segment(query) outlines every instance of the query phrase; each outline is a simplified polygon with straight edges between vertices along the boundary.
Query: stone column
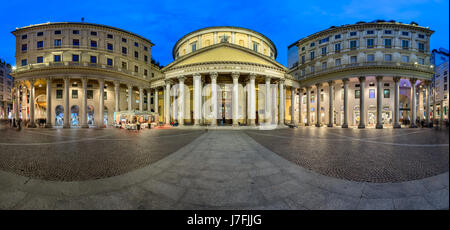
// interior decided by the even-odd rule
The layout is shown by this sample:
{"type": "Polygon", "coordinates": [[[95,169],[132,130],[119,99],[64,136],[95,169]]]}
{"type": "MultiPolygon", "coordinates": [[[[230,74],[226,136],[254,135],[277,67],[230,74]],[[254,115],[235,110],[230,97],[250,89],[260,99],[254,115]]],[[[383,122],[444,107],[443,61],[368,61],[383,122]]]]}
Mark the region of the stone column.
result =
{"type": "Polygon", "coordinates": [[[16,126],[19,121],[20,119],[20,111],[21,107],[20,98],[20,92],[21,86],[20,82],[17,82],[16,91],[16,108],[15,112],[16,120],[16,126]]]}
{"type": "Polygon", "coordinates": [[[316,86],[317,91],[316,96],[316,127],[320,127],[321,125],[321,118],[320,114],[321,110],[321,106],[320,102],[321,96],[321,84],[319,83],[317,83],[316,86]]]}
{"type": "Polygon", "coordinates": [[[311,88],[312,87],[308,86],[306,88],[307,93],[306,98],[307,102],[306,100],[307,111],[306,115],[307,117],[307,121],[305,125],[306,126],[312,125],[311,124],[311,117],[310,112],[311,110],[310,105],[311,99],[310,101],[311,88]]]}
{"type": "Polygon", "coordinates": [[[271,93],[270,89],[271,85],[270,86],[271,81],[271,77],[270,76],[266,76],[265,79],[265,115],[264,113],[265,123],[270,125],[272,116],[271,107],[271,93]]]}
{"type": "Polygon", "coordinates": [[[114,82],[115,96],[115,112],[119,112],[120,110],[120,82],[116,82],[118,81],[114,82]]]}
{"type": "Polygon", "coordinates": [[[133,92],[133,86],[129,84],[128,85],[128,111],[132,111],[133,110],[132,105],[133,100],[132,95],[133,95],[132,90],[133,92]]]}
{"type": "Polygon", "coordinates": [[[97,124],[97,128],[102,128],[105,126],[104,123],[104,79],[100,79],[98,80],[99,86],[99,112],[97,124]]]}
{"type": "Polygon", "coordinates": [[[69,99],[69,85],[70,79],[67,77],[62,78],[64,79],[64,123],[63,128],[70,128],[70,116],[69,99]]]}
{"type": "Polygon", "coordinates": [[[276,106],[277,100],[276,101],[277,95],[277,88],[271,86],[272,90],[271,100],[272,104],[271,106],[272,116],[272,124],[276,125],[276,118],[277,104],[276,106]]]}
{"type": "Polygon", "coordinates": [[[52,81],[51,77],[47,77],[46,82],[47,85],[46,90],[46,101],[47,105],[46,114],[46,128],[51,128],[52,126],[52,115],[51,117],[52,111],[52,102],[51,98],[52,86],[52,81]]]}
{"type": "Polygon", "coordinates": [[[30,115],[30,123],[28,127],[30,128],[34,128],[36,127],[35,122],[35,105],[34,101],[35,87],[34,88],[35,79],[31,79],[29,80],[30,84],[30,97],[29,101],[30,101],[29,105],[30,109],[29,111],[30,115]]]}
{"type": "Polygon", "coordinates": [[[213,115],[211,123],[212,126],[216,126],[217,124],[217,115],[218,111],[217,104],[217,79],[218,73],[216,72],[212,72],[211,74],[210,72],[211,84],[211,94],[212,112],[213,115]]]}
{"type": "Polygon", "coordinates": [[[194,120],[194,124],[195,126],[199,126],[200,125],[201,111],[201,75],[197,73],[193,75],[193,106],[194,120]]]}
{"type": "Polygon", "coordinates": [[[365,128],[365,77],[363,76],[361,77],[359,77],[360,87],[360,122],[358,126],[359,129],[361,129],[365,128]]]}
{"type": "Polygon", "coordinates": [[[444,110],[443,103],[444,105],[444,100],[441,100],[440,105],[440,114],[439,127],[443,127],[444,125],[444,112],[443,108],[444,110]]]}
{"type": "Polygon", "coordinates": [[[164,90],[164,108],[165,124],[169,125],[170,123],[170,91],[171,85],[170,81],[167,81],[165,82],[166,86],[164,90]]]}
{"type": "MultiPolygon", "coordinates": [[[[233,83],[233,87],[232,106],[232,114],[233,126],[238,126],[238,111],[239,107],[238,102],[239,102],[238,97],[238,87],[239,73],[237,72],[233,72],[232,75],[233,83]]],[[[252,107],[253,105],[253,100],[252,102],[252,107]]],[[[254,80],[253,83],[254,85],[254,80]]]]}
{"type": "Polygon", "coordinates": [[[150,112],[151,112],[151,89],[149,88],[146,89],[147,95],[147,111],[150,112]]]}
{"type": "Polygon", "coordinates": [[[143,88],[141,87],[139,87],[139,111],[142,112],[143,110],[143,101],[144,97],[143,88]]]}
{"type": "Polygon", "coordinates": [[[333,127],[334,119],[334,102],[333,98],[334,92],[333,86],[334,88],[334,83],[333,81],[329,81],[328,83],[329,89],[329,120],[328,127],[333,127]]]}
{"type": "Polygon", "coordinates": [[[299,89],[299,125],[303,123],[302,111],[303,95],[303,91],[301,87],[299,89]]]}
{"type": "Polygon", "coordinates": [[[184,124],[184,113],[185,103],[184,84],[185,78],[186,77],[182,76],[178,78],[179,82],[179,96],[178,100],[179,106],[178,115],[178,120],[179,126],[183,126],[184,124]]]}
{"type": "Polygon", "coordinates": [[[382,84],[383,76],[378,76],[376,77],[377,83],[377,93],[376,91],[377,97],[377,115],[376,119],[377,119],[376,129],[383,129],[382,116],[382,100],[383,95],[382,84]]]}
{"type": "Polygon", "coordinates": [[[400,109],[399,106],[399,85],[400,77],[395,77],[393,78],[394,82],[394,92],[394,123],[393,128],[401,128],[401,126],[399,122],[400,109]]]}
{"type": "Polygon", "coordinates": [[[279,125],[284,125],[285,119],[284,112],[284,92],[285,94],[284,87],[284,79],[280,79],[279,84],[279,119],[278,121],[279,125]]]}
{"type": "Polygon", "coordinates": [[[158,88],[155,88],[154,91],[154,111],[158,116],[159,114],[159,92],[158,88]]]}
{"type": "Polygon", "coordinates": [[[81,115],[81,127],[83,128],[87,128],[89,127],[87,121],[87,81],[88,81],[86,77],[82,77],[81,79],[82,83],[82,96],[81,115]]]}
{"type": "Polygon", "coordinates": [[[431,88],[431,83],[428,81],[426,81],[426,113],[426,126],[431,128],[432,124],[430,124],[430,104],[431,88]]]}
{"type": "Polygon", "coordinates": [[[410,79],[411,85],[411,119],[410,128],[417,128],[416,121],[416,88],[415,86],[417,79],[413,78],[410,79]]]}
{"type": "Polygon", "coordinates": [[[294,104],[295,100],[296,90],[294,87],[291,87],[291,124],[294,125],[295,123],[295,102],[294,104]]]}
{"type": "Polygon", "coordinates": [[[348,128],[348,85],[349,79],[345,78],[346,79],[342,79],[342,80],[344,84],[344,115],[344,119],[343,123],[341,127],[344,128],[348,128]]]}

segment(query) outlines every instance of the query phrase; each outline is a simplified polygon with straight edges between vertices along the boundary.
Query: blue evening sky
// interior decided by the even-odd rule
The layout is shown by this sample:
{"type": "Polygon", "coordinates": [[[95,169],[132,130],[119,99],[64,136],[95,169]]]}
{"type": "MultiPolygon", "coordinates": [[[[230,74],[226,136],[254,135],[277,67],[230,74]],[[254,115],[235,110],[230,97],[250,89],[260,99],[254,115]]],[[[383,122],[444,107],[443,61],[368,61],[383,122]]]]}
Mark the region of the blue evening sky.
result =
{"type": "Polygon", "coordinates": [[[28,25],[48,22],[79,21],[83,16],[86,22],[104,24],[127,30],[143,36],[151,40],[155,45],[152,49],[152,56],[164,66],[173,61],[171,51],[176,41],[187,33],[204,27],[215,26],[236,26],[248,28],[259,32],[265,35],[275,43],[278,51],[277,61],[287,67],[287,46],[301,38],[329,27],[355,23],[359,21],[372,21],[377,19],[394,20],[406,23],[414,21],[423,26],[428,26],[435,31],[431,39],[431,48],[449,47],[449,0],[355,0],[285,1],[281,0],[273,1],[252,1],[248,0],[234,1],[230,0],[212,1],[184,1],[164,0],[142,1],[127,0],[89,1],[40,1],[24,0],[20,1],[6,0],[2,2],[2,14],[0,14],[0,57],[15,66],[15,38],[10,32],[16,28],[28,25]]]}

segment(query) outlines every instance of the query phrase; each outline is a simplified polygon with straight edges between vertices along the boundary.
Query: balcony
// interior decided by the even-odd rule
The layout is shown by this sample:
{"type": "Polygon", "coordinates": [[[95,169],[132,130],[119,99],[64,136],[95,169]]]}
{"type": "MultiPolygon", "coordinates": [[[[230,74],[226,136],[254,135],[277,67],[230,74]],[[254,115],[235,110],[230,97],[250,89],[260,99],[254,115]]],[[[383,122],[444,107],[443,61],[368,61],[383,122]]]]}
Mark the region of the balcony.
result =
{"type": "Polygon", "coordinates": [[[124,68],[120,68],[112,66],[108,66],[107,64],[96,63],[84,62],[78,62],[66,61],[64,62],[53,62],[47,63],[29,64],[25,66],[21,66],[16,68],[12,73],[13,74],[18,74],[26,71],[39,70],[43,70],[47,69],[50,70],[53,68],[64,67],[83,68],[108,70],[109,71],[113,71],[145,79],[143,73],[139,73],[133,72],[124,68]]]}
{"type": "Polygon", "coordinates": [[[323,69],[308,73],[301,78],[303,79],[310,78],[329,73],[336,72],[341,70],[358,68],[377,67],[385,67],[390,68],[388,67],[396,68],[400,67],[414,69],[412,70],[425,71],[432,73],[433,73],[433,67],[432,69],[429,65],[425,65],[410,63],[390,62],[380,61],[382,62],[371,61],[369,62],[353,63],[330,67],[325,68],[321,68],[323,69]]]}

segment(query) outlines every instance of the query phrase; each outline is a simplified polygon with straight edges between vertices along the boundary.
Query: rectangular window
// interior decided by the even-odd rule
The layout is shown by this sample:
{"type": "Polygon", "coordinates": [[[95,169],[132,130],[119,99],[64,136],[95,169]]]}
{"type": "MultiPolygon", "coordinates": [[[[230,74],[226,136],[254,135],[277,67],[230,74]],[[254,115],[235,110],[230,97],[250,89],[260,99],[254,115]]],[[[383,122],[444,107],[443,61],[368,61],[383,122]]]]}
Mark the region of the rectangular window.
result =
{"type": "Polygon", "coordinates": [[[420,34],[417,36],[421,39],[424,39],[425,37],[425,35],[424,34],[420,34]]]}
{"type": "Polygon", "coordinates": [[[388,83],[384,83],[384,85],[385,87],[389,87],[391,85],[388,83]]]}
{"type": "Polygon", "coordinates": [[[107,34],[107,38],[109,39],[113,39],[113,35],[111,34],[107,34]]]}
{"type": "Polygon", "coordinates": [[[79,39],[73,39],[73,46],[79,46],[79,39]]]}
{"type": "Polygon", "coordinates": [[[253,43],[253,51],[258,52],[258,43],[254,42],[253,43]]]}
{"type": "Polygon", "coordinates": [[[368,29],[367,34],[374,34],[374,30],[369,30],[368,29]]]}
{"type": "Polygon", "coordinates": [[[22,59],[21,62],[21,66],[26,66],[27,64],[27,59],[22,59]]]}
{"type": "Polygon", "coordinates": [[[338,39],[342,38],[341,37],[341,34],[337,34],[339,35],[335,35],[335,40],[338,39]]]}
{"type": "Polygon", "coordinates": [[[54,62],[61,62],[61,55],[54,55],[54,62]]]}
{"type": "Polygon", "coordinates": [[[97,32],[95,31],[91,31],[90,34],[92,36],[97,36],[97,32]]]}
{"type": "Polygon", "coordinates": [[[357,34],[356,30],[355,32],[350,32],[350,36],[356,36],[357,34]]]}
{"type": "Polygon", "coordinates": [[[357,56],[351,56],[351,61],[350,59],[351,63],[352,64],[358,63],[357,62],[357,56]]]}
{"type": "Polygon", "coordinates": [[[139,69],[137,65],[135,65],[134,70],[134,72],[138,73],[139,71],[139,69]]]}
{"type": "Polygon", "coordinates": [[[134,45],[135,47],[139,47],[139,44],[136,42],[134,42],[134,45]]]}
{"type": "Polygon", "coordinates": [[[139,54],[136,50],[134,53],[135,58],[138,58],[139,56],[139,54]]]}
{"type": "Polygon", "coordinates": [[[54,42],[54,47],[61,47],[61,39],[55,39],[54,42]]]}
{"type": "Polygon", "coordinates": [[[322,65],[322,69],[326,69],[327,67],[327,62],[323,62],[322,65]]]}
{"type": "Polygon", "coordinates": [[[37,56],[37,63],[43,63],[43,56],[39,56],[38,58],[37,56]]]}
{"type": "Polygon", "coordinates": [[[44,44],[44,42],[42,41],[38,41],[37,44],[37,48],[39,49],[43,48],[44,44]]]}
{"type": "Polygon", "coordinates": [[[313,51],[314,52],[310,52],[310,60],[313,60],[315,56],[315,52],[313,51]]]}
{"type": "Polygon", "coordinates": [[[301,50],[304,51],[305,51],[305,47],[302,47],[301,50]]]}
{"type": "Polygon", "coordinates": [[[93,90],[87,90],[87,96],[86,94],[87,98],[88,99],[93,99],[93,90]]]}
{"type": "Polygon", "coordinates": [[[110,58],[108,58],[107,61],[107,65],[109,66],[113,66],[113,60],[110,58]]]}
{"type": "Polygon", "coordinates": [[[390,98],[390,89],[384,89],[384,98],[390,98]]]}
{"type": "Polygon", "coordinates": [[[350,40],[350,49],[353,50],[357,48],[357,41],[356,40],[352,40],[351,42],[350,40]]]}
{"type": "Polygon", "coordinates": [[[340,43],[336,43],[338,44],[335,44],[335,51],[336,53],[340,52],[341,48],[341,44],[340,43]]]}
{"type": "Polygon", "coordinates": [[[367,62],[374,62],[375,61],[374,54],[368,54],[367,57],[367,62]]]}
{"type": "Polygon", "coordinates": [[[22,35],[22,39],[27,39],[27,35],[25,34],[26,35],[22,35]]]}
{"type": "Polygon", "coordinates": [[[191,52],[197,51],[196,50],[196,43],[192,43],[191,46],[191,52]]]}
{"type": "Polygon", "coordinates": [[[310,45],[310,47],[314,47],[315,45],[315,43],[313,41],[310,45]]]}
{"type": "Polygon", "coordinates": [[[305,62],[305,56],[302,56],[301,59],[301,64],[304,64],[305,62]]]}
{"type": "Polygon", "coordinates": [[[97,63],[97,57],[95,56],[90,56],[90,63],[94,63],[93,64],[97,63]]]}
{"type": "Polygon", "coordinates": [[[390,30],[385,30],[384,33],[387,34],[392,34],[392,31],[390,30]]]}
{"type": "Polygon", "coordinates": [[[56,90],[56,99],[62,99],[63,97],[63,90],[56,90]]]}
{"type": "Polygon", "coordinates": [[[407,40],[402,40],[402,48],[404,49],[408,49],[409,47],[409,41],[407,40]]]}
{"type": "Polygon", "coordinates": [[[78,30],[73,30],[73,34],[80,34],[80,31],[78,30]]]}
{"type": "Polygon", "coordinates": [[[144,46],[144,51],[148,51],[148,47],[146,46],[144,46]]]}
{"type": "Polygon", "coordinates": [[[360,90],[355,90],[355,99],[359,99],[360,97],[360,90]]]}
{"type": "Polygon", "coordinates": [[[335,66],[340,66],[341,64],[341,59],[336,59],[335,62],[335,66]]]}
{"type": "Polygon", "coordinates": [[[122,47],[122,54],[127,54],[127,48],[126,47],[122,47]]]}
{"type": "Polygon", "coordinates": [[[329,37],[325,37],[327,38],[324,38],[320,40],[319,39],[319,44],[325,43],[329,41],[329,37]]]}
{"type": "Polygon", "coordinates": [[[63,86],[63,84],[57,84],[56,87],[58,88],[62,88],[63,86]]]}
{"type": "Polygon", "coordinates": [[[374,48],[374,39],[367,39],[367,48],[374,48]]]}
{"type": "Polygon", "coordinates": [[[61,30],[55,30],[54,33],[55,35],[60,34],[61,34],[61,30]]]}
{"type": "Polygon", "coordinates": [[[122,38],[122,42],[125,42],[126,44],[127,40],[126,38],[122,38]]]}
{"type": "Polygon", "coordinates": [[[418,46],[419,51],[423,52],[425,50],[425,46],[424,43],[420,42],[419,41],[418,46]]]}
{"type": "Polygon", "coordinates": [[[37,32],[37,36],[43,36],[43,32],[37,32]]]}
{"type": "Polygon", "coordinates": [[[77,55],[73,54],[72,57],[72,62],[79,62],[79,55],[77,55]]]}
{"type": "Polygon", "coordinates": [[[424,65],[425,63],[424,64],[424,59],[422,58],[418,58],[418,64],[424,65]]]}
{"type": "Polygon", "coordinates": [[[404,56],[406,55],[402,56],[402,62],[406,62],[405,63],[409,62],[409,56],[404,56]]]}
{"type": "Polygon", "coordinates": [[[144,69],[144,76],[147,76],[148,74],[148,70],[146,69],[144,69]]]}
{"type": "Polygon", "coordinates": [[[148,56],[146,55],[144,55],[144,62],[148,62],[148,56]]]}
{"type": "Polygon", "coordinates": [[[97,46],[97,41],[93,40],[90,41],[90,46],[94,48],[98,47],[97,46]]]}
{"type": "Polygon", "coordinates": [[[22,44],[22,50],[21,48],[22,52],[27,51],[27,44],[22,44]]]}
{"type": "Polygon", "coordinates": [[[127,69],[127,63],[126,62],[122,62],[122,67],[123,69],[127,69]]]}
{"type": "Polygon", "coordinates": [[[107,91],[104,91],[104,95],[102,96],[104,96],[104,100],[107,100],[107,91]]]}
{"type": "Polygon", "coordinates": [[[385,46],[385,48],[392,48],[392,39],[386,39],[384,40],[385,46]]]}
{"type": "Polygon", "coordinates": [[[409,36],[409,32],[403,31],[402,32],[402,36],[409,36]]]}
{"type": "Polygon", "coordinates": [[[371,99],[375,98],[375,89],[369,89],[369,98],[371,99]]]}
{"type": "Polygon", "coordinates": [[[72,99],[77,99],[78,97],[78,90],[72,90],[72,99]]]}
{"type": "Polygon", "coordinates": [[[327,47],[322,47],[322,55],[326,55],[327,51],[327,47]]]}
{"type": "Polygon", "coordinates": [[[109,43],[107,45],[107,49],[111,51],[113,51],[113,44],[109,43]]]}
{"type": "Polygon", "coordinates": [[[311,66],[310,68],[310,72],[313,73],[315,72],[315,66],[311,66]]]}
{"type": "Polygon", "coordinates": [[[384,61],[392,61],[392,55],[390,54],[385,54],[384,57],[384,61]]]}

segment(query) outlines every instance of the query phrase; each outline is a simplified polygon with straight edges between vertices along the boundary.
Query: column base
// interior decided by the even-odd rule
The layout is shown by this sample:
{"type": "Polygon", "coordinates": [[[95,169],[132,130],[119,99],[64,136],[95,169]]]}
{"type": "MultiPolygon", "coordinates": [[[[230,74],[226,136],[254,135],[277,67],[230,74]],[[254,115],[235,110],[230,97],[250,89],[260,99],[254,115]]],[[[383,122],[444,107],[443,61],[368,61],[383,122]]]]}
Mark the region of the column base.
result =
{"type": "Polygon", "coordinates": [[[316,127],[321,127],[321,124],[315,124],[316,127]]]}
{"type": "Polygon", "coordinates": [[[36,127],[35,123],[30,123],[28,126],[28,128],[36,128],[37,126],[36,127]]]}
{"type": "Polygon", "coordinates": [[[393,127],[395,129],[400,129],[401,127],[401,125],[397,123],[398,124],[394,124],[393,127]]]}
{"type": "Polygon", "coordinates": [[[327,127],[333,127],[333,124],[328,124],[327,127]]]}
{"type": "Polygon", "coordinates": [[[412,125],[411,123],[410,128],[417,128],[417,125],[413,124],[412,125]]]}
{"type": "Polygon", "coordinates": [[[310,126],[310,124],[309,123],[305,123],[304,126],[310,126]]]}
{"type": "Polygon", "coordinates": [[[341,128],[348,128],[348,124],[342,124],[341,128]]]}
{"type": "Polygon", "coordinates": [[[89,125],[85,124],[81,125],[81,128],[89,128],[89,125]]]}
{"type": "Polygon", "coordinates": [[[376,127],[376,129],[383,129],[383,125],[381,124],[377,124],[376,127]]]}
{"type": "Polygon", "coordinates": [[[249,122],[250,126],[256,126],[256,122],[255,119],[249,119],[249,122]]]}
{"type": "Polygon", "coordinates": [[[365,125],[358,125],[358,129],[365,129],[365,125]]]}
{"type": "Polygon", "coordinates": [[[46,124],[45,127],[46,128],[52,128],[53,127],[51,123],[50,124],[46,124]]]}

